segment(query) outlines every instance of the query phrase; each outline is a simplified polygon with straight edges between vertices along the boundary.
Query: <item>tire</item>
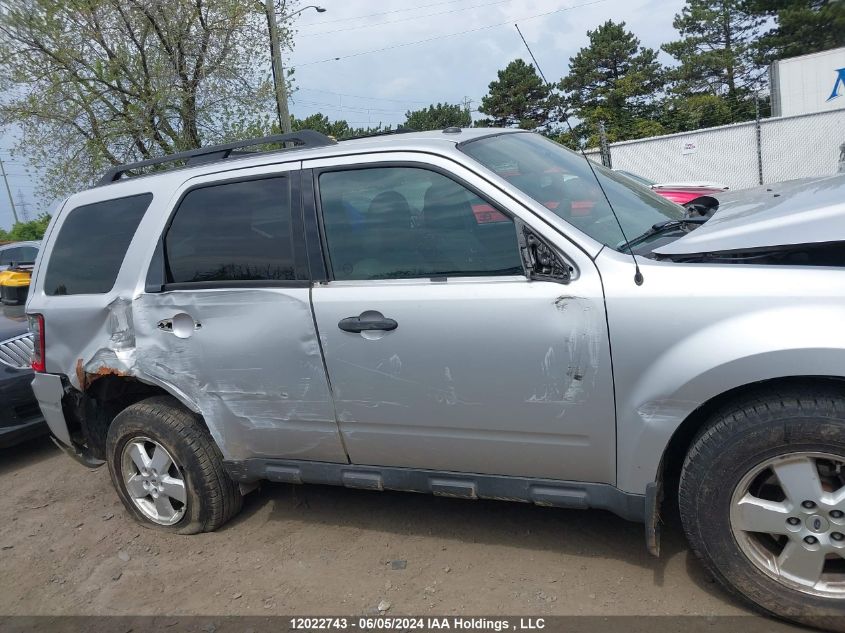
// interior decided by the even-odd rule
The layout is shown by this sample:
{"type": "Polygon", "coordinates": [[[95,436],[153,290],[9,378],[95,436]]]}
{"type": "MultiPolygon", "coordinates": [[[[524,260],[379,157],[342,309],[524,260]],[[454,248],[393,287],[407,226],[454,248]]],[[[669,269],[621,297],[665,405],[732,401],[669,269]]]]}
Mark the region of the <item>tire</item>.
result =
{"type": "Polygon", "coordinates": [[[238,487],[224,471],[221,452],[196,415],[187,410],[173,397],[157,396],[143,400],[128,407],[116,416],[108,430],[106,441],[106,457],[112,481],[122,502],[131,515],[143,526],[183,534],[191,534],[214,531],[238,513],[242,505],[242,496],[238,487]],[[156,465],[162,466],[162,473],[154,469],[156,465]],[[140,497],[150,489],[149,497],[140,497]],[[141,461],[148,467],[142,469],[141,461]]]}
{"type": "Polygon", "coordinates": [[[845,589],[820,588],[832,565],[845,565],[845,561],[828,552],[843,541],[845,521],[826,493],[839,489],[843,481],[829,466],[836,459],[845,464],[845,398],[834,390],[806,384],[758,392],[724,407],[711,418],[691,444],[684,463],[679,484],[679,508],[684,529],[692,549],[712,575],[730,591],[768,614],[803,624],[838,630],[845,628],[845,589]],[[815,572],[806,573],[803,580],[791,575],[793,569],[807,570],[806,561],[820,557],[821,579],[811,587],[815,572]],[[816,508],[808,509],[792,499],[808,495],[810,490],[822,490],[816,508]],[[802,487],[806,482],[813,482],[811,467],[820,475],[821,486],[802,487]],[[762,527],[787,533],[770,536],[752,529],[762,527]],[[766,566],[767,556],[778,561],[773,570],[766,566]],[[813,532],[821,525],[828,525],[825,534],[813,532]],[[767,499],[778,505],[760,504],[760,499],[767,499]],[[816,538],[816,549],[805,540],[816,538]],[[753,513],[763,507],[764,514],[753,513]]]}

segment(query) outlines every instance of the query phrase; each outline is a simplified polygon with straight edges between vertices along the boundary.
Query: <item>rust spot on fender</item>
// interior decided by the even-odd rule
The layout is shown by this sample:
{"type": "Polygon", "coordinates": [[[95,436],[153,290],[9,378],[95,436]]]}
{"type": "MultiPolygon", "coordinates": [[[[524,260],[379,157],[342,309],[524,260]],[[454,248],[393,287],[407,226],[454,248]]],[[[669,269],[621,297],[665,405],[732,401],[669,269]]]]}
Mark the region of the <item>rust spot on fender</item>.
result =
{"type": "Polygon", "coordinates": [[[132,375],[129,372],[106,366],[100,367],[94,372],[85,371],[83,361],[79,359],[76,365],[76,375],[79,383],[83,391],[86,391],[90,385],[100,378],[111,375],[125,377],[132,375]]]}
{"type": "Polygon", "coordinates": [[[83,360],[79,358],[76,363],[75,369],[76,377],[81,389],[85,392],[86,386],[86,373],[85,375],[83,360]]]}

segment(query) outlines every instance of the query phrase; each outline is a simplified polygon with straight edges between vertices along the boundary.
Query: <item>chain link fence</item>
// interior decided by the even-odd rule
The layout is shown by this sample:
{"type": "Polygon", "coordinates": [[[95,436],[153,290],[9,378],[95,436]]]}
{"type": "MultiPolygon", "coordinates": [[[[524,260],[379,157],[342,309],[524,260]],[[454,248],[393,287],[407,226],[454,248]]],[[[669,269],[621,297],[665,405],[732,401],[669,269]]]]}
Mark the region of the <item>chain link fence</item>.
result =
{"type": "MultiPolygon", "coordinates": [[[[698,130],[690,132],[608,144],[609,156],[613,168],[634,172],[657,182],[712,181],[723,183],[735,190],[797,178],[825,176],[839,172],[845,137],[845,109],[829,111],[788,117],[761,119],[759,125],[754,121],[698,130]]],[[[601,150],[593,149],[586,152],[593,161],[602,162],[601,150]]]]}

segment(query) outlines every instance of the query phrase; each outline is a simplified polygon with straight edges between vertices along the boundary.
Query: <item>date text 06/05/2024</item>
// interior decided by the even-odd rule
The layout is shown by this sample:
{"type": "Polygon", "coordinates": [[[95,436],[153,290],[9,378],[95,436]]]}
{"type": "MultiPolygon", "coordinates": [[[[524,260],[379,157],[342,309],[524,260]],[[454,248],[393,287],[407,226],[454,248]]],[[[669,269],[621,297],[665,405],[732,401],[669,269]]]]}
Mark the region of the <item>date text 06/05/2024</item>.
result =
{"type": "Polygon", "coordinates": [[[466,617],[454,616],[450,617],[376,616],[351,618],[341,617],[294,617],[290,619],[290,625],[292,630],[342,630],[355,629],[369,631],[380,631],[387,630],[408,631],[417,630],[421,631],[442,630],[477,631],[493,631],[498,632],[508,630],[538,631],[545,628],[545,620],[541,618],[520,617],[513,620],[502,618],[466,617]]]}

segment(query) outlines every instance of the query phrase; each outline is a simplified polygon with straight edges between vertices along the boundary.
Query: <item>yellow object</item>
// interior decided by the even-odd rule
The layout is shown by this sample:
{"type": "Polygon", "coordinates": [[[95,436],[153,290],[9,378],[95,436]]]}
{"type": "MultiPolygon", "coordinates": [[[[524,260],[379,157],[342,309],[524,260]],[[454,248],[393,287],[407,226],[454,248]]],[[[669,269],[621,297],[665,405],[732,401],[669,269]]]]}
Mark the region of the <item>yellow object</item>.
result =
{"type": "Polygon", "coordinates": [[[7,305],[21,305],[25,304],[31,279],[31,272],[26,270],[20,270],[12,269],[0,273],[0,303],[7,305]]]}
{"type": "Polygon", "coordinates": [[[31,273],[27,271],[7,270],[0,273],[0,286],[4,286],[16,288],[29,286],[31,277],[31,273]]]}

